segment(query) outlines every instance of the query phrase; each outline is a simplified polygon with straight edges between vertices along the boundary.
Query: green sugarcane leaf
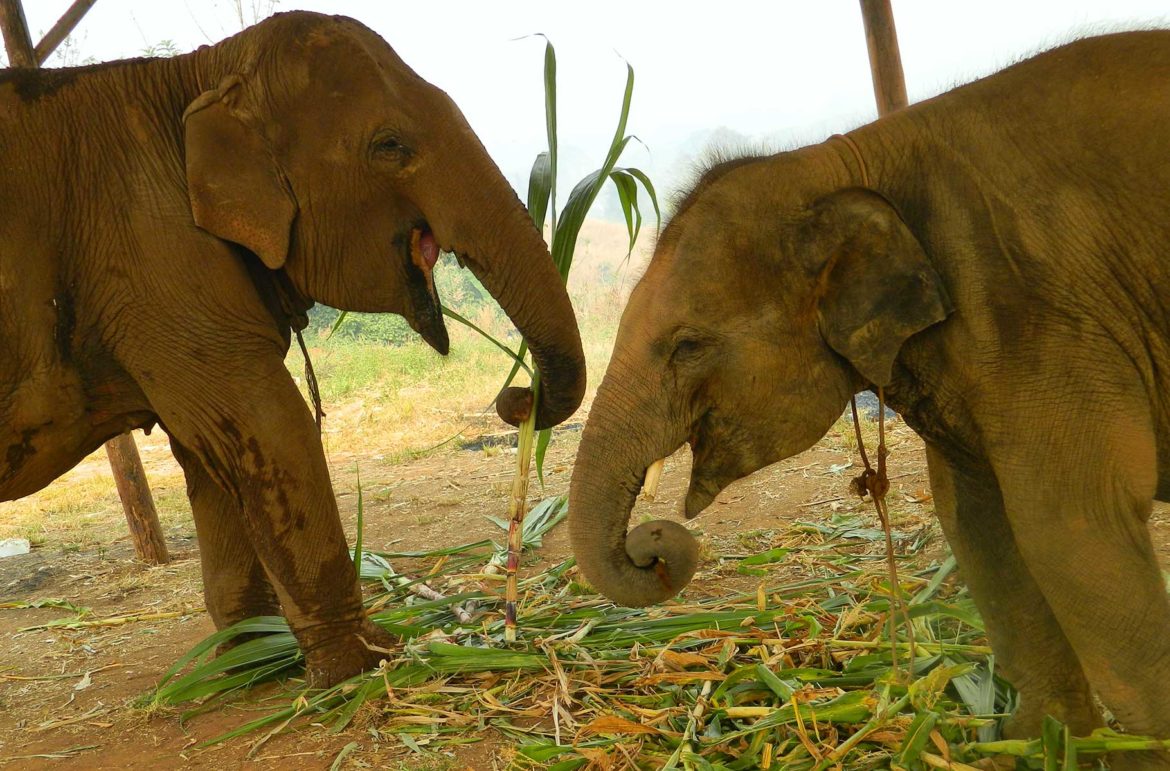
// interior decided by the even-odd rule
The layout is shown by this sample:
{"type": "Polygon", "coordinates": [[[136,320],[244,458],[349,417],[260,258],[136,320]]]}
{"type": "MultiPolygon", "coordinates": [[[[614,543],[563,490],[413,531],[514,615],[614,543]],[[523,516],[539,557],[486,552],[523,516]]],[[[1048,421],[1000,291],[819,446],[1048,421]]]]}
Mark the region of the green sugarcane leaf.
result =
{"type": "Polygon", "coordinates": [[[360,470],[355,464],[355,470],[357,490],[356,515],[356,537],[353,555],[353,560],[357,577],[360,582],[362,576],[362,568],[363,553],[362,544],[364,525],[364,517],[363,492],[360,480],[360,470]]]}
{"type": "Polygon", "coordinates": [[[331,338],[347,317],[349,312],[344,310],[339,312],[339,315],[332,325],[326,338],[327,339],[331,338]]]}
{"type": "MultiPolygon", "coordinates": [[[[570,193],[553,238],[552,255],[563,280],[569,275],[579,232],[596,198],[615,165],[607,158],[606,164],[601,168],[587,175],[579,181],[570,193]]],[[[621,141],[617,154],[619,155],[629,141],[628,137],[621,141]]]]}
{"type": "Polygon", "coordinates": [[[600,190],[631,138],[625,134],[634,84],[634,69],[627,63],[627,80],[618,125],[602,168],[578,182],[573,191],[562,215],[562,221],[557,224],[553,237],[553,258],[563,278],[567,276],[571,267],[576,240],[587,213],[600,190]]]}
{"type": "Polygon", "coordinates": [[[512,367],[501,389],[506,388],[511,385],[516,376],[522,368],[531,375],[532,370],[527,364],[524,359],[527,353],[528,349],[527,341],[522,340],[520,345],[516,353],[516,357],[512,367]]]}
{"type": "Polygon", "coordinates": [[[902,748],[898,756],[898,763],[905,765],[915,763],[919,760],[939,717],[933,712],[918,712],[908,728],[902,743],[902,748]]]}
{"type": "Polygon", "coordinates": [[[542,762],[547,761],[553,758],[573,751],[573,747],[554,744],[547,742],[523,744],[517,749],[518,753],[530,759],[542,762]]]}
{"type": "Polygon", "coordinates": [[[949,555],[939,567],[936,571],[930,582],[921,590],[914,595],[910,602],[911,605],[917,605],[925,602],[931,599],[936,595],[945,579],[957,566],[957,562],[953,555],[949,555]]]}
{"type": "Polygon", "coordinates": [[[547,428],[539,431],[537,434],[534,453],[534,457],[538,479],[543,490],[544,482],[543,469],[545,457],[551,438],[552,430],[547,428]]]}
{"type": "Polygon", "coordinates": [[[637,183],[634,177],[619,169],[615,169],[610,175],[616,189],[622,209],[627,228],[629,239],[627,258],[631,255],[642,225],[642,215],[637,206],[637,183]]]}
{"type": "Polygon", "coordinates": [[[1070,731],[1066,727],[1064,731],[1063,764],[1062,762],[1061,771],[1075,771],[1079,768],[1078,757],[1078,749],[1075,740],[1070,731]]]}
{"type": "Polygon", "coordinates": [[[226,629],[220,630],[209,636],[177,660],[173,666],[164,674],[155,692],[155,697],[161,697],[167,690],[168,686],[188,664],[199,659],[206,661],[219,645],[243,634],[266,634],[290,631],[285,618],[278,616],[267,616],[244,620],[226,629]]]}
{"type": "Polygon", "coordinates": [[[527,207],[538,230],[542,232],[548,212],[553,181],[551,155],[547,150],[538,154],[533,164],[530,174],[527,201],[527,207]]]}
{"type": "Polygon", "coordinates": [[[786,702],[790,701],[795,689],[776,675],[766,666],[762,664],[758,664],[755,668],[755,674],[765,686],[780,698],[781,702],[786,702]]]}
{"type": "Polygon", "coordinates": [[[640,181],[652,203],[655,212],[656,222],[656,226],[660,227],[662,216],[655,188],[649,177],[644,172],[637,168],[633,167],[627,167],[622,170],[640,181]]]}
{"type": "Polygon", "coordinates": [[[549,161],[549,185],[551,205],[552,229],[555,234],[557,213],[556,208],[556,191],[558,160],[557,107],[556,105],[556,61],[555,50],[550,40],[546,39],[544,70],[545,114],[549,161]]]}
{"type": "Polygon", "coordinates": [[[458,313],[444,306],[442,309],[444,315],[460,323],[477,332],[494,345],[510,357],[516,364],[517,368],[522,368],[531,375],[531,370],[521,357],[522,353],[515,352],[497,340],[488,333],[458,313]]]}
{"type": "Polygon", "coordinates": [[[1041,743],[1044,760],[1044,771],[1061,771],[1060,759],[1064,745],[1064,734],[1066,729],[1061,722],[1046,714],[1042,724],[1041,733],[1041,743]]]}
{"type": "Polygon", "coordinates": [[[742,560],[740,564],[747,565],[753,565],[771,564],[782,561],[790,553],[791,549],[785,548],[774,548],[748,557],[742,560]]]}

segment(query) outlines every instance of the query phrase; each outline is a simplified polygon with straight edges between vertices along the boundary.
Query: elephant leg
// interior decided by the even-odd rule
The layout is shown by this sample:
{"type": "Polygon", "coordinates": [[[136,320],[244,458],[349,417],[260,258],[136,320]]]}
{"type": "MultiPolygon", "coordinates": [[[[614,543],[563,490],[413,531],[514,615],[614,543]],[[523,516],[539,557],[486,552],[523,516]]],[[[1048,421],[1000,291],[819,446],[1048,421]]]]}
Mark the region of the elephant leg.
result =
{"type": "MultiPolygon", "coordinates": [[[[274,590],[281,609],[305,655],[308,679],[315,686],[329,686],[377,665],[394,638],[367,619],[352,558],[340,520],[321,441],[311,414],[284,366],[280,348],[254,336],[221,330],[214,343],[189,339],[177,329],[166,354],[145,359],[140,376],[143,389],[167,431],[230,501],[238,503],[241,525],[232,536],[250,544],[274,590]]],[[[253,565],[233,567],[229,588],[256,574],[253,565]]],[[[240,555],[239,547],[213,546],[213,551],[231,548],[240,555]]]]}
{"type": "Polygon", "coordinates": [[[950,462],[941,450],[927,443],[927,459],[936,512],[969,590],[982,616],[1002,674],[1019,690],[1020,705],[1005,727],[1005,734],[1011,737],[1038,737],[1045,714],[1067,723],[1077,735],[1085,735],[1103,723],[1088,682],[1075,653],[1019,551],[1007,519],[998,483],[989,469],[950,462]]]}
{"type": "MultiPolygon", "coordinates": [[[[1143,405],[1127,404],[1119,394],[1083,394],[1068,403],[1102,405],[1102,413],[1092,420],[1059,422],[1043,435],[1003,456],[999,475],[1009,520],[1024,559],[1099,697],[1128,732],[1170,739],[1170,609],[1165,586],[1147,527],[1156,481],[1155,438],[1143,405]]],[[[1117,757],[1113,766],[1170,768],[1169,752],[1146,761],[1140,756],[1117,757]]]]}
{"type": "Polygon", "coordinates": [[[198,536],[205,598],[207,609],[218,630],[223,629],[247,618],[280,614],[280,606],[273,588],[264,570],[245,526],[244,515],[239,504],[211,479],[199,459],[176,441],[171,439],[172,452],[184,470],[189,498],[198,536]]]}

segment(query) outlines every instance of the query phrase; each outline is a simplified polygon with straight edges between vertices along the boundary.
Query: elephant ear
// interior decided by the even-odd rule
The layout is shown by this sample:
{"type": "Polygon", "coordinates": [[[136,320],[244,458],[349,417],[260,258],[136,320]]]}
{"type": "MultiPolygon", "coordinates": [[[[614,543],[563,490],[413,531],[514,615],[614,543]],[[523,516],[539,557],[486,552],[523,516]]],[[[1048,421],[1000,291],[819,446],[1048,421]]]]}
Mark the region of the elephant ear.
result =
{"type": "Polygon", "coordinates": [[[813,247],[819,267],[818,325],[822,336],[833,349],[849,361],[867,381],[877,386],[887,386],[891,380],[893,364],[904,342],[912,335],[945,319],[953,308],[943,285],[918,241],[891,203],[874,191],[858,188],[839,191],[817,201],[813,206],[804,243],[813,247]]]}
{"type": "Polygon", "coordinates": [[[261,133],[242,120],[233,103],[240,98],[242,79],[236,74],[223,79],[218,88],[204,92],[191,103],[184,114],[186,172],[189,197],[195,224],[218,237],[242,245],[256,254],[269,269],[282,267],[288,255],[291,227],[298,209],[286,180],[261,133]]]}

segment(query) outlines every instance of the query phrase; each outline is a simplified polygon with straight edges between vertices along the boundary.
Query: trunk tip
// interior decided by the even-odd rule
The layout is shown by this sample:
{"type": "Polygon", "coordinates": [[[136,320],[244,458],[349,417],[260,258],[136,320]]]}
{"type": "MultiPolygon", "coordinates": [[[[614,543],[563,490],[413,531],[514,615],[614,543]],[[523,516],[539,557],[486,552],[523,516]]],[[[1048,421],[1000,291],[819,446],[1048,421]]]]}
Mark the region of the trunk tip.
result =
{"type": "Polygon", "coordinates": [[[531,388],[519,387],[507,387],[501,391],[496,400],[496,407],[497,413],[502,420],[513,426],[518,426],[531,415],[533,404],[533,394],[531,388]]]}

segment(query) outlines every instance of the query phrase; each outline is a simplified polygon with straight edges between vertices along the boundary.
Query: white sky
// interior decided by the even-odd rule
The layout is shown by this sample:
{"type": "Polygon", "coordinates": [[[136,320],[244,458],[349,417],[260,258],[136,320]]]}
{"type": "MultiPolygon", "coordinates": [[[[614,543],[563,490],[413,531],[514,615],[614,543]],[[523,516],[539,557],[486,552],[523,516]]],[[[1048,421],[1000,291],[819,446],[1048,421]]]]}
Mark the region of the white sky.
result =
{"type": "MultiPolygon", "coordinates": [[[[622,57],[633,65],[637,77],[629,128],[651,148],[629,152],[624,161],[658,175],[661,187],[683,171],[679,153],[695,153],[698,133],[721,129],[780,144],[815,141],[875,117],[863,31],[857,0],[654,2],[644,0],[569,2],[562,0],[465,0],[290,2],[276,3],[276,10],[308,9],[353,16],[380,33],[416,71],[451,94],[509,178],[521,183],[535,154],[545,148],[542,81],[542,39],[523,36],[544,32],[557,48],[563,184],[598,166],[614,129],[625,74],[622,57]]],[[[1152,25],[1170,26],[1170,7],[1165,0],[892,0],[911,101],[924,98],[1080,34],[1152,25]]],[[[74,33],[75,55],[103,60],[141,55],[145,48],[169,40],[182,52],[239,31],[236,3],[217,0],[99,0],[74,33]]],[[[34,39],[47,30],[70,2],[66,0],[24,0],[34,39]]],[[[271,2],[242,0],[266,13],[271,2]]]]}

